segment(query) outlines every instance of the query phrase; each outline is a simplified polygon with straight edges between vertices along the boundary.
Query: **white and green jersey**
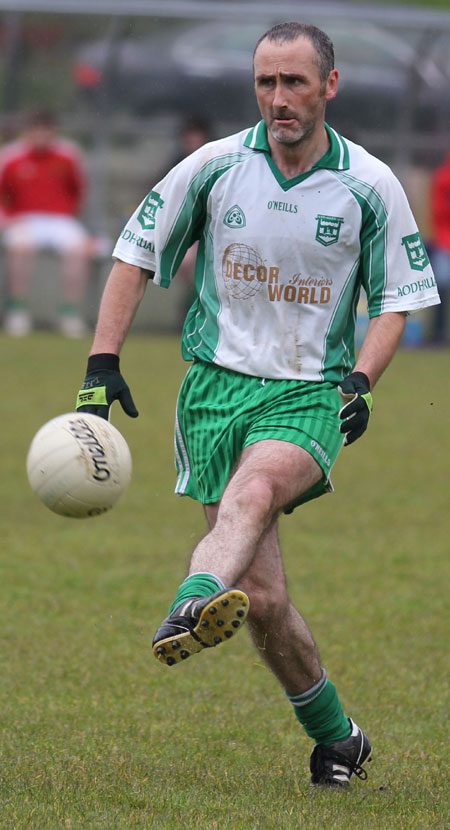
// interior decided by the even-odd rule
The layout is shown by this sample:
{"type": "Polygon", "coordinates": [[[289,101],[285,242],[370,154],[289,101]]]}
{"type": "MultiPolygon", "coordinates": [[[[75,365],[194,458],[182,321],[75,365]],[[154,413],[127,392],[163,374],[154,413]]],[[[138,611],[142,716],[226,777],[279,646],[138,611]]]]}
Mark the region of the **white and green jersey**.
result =
{"type": "Polygon", "coordinates": [[[356,309],[361,287],[366,291],[370,317],[394,311],[412,312],[440,302],[428,257],[402,187],[386,165],[327,126],[331,148],[310,171],[287,180],[272,162],[264,121],[254,127],[206,145],[179,163],[148,195],[126,225],[113,252],[116,258],[154,272],[154,283],[168,288],[188,248],[199,239],[195,281],[198,295],[187,316],[182,337],[183,356],[188,360],[197,359],[256,377],[338,381],[353,368],[356,309]]]}

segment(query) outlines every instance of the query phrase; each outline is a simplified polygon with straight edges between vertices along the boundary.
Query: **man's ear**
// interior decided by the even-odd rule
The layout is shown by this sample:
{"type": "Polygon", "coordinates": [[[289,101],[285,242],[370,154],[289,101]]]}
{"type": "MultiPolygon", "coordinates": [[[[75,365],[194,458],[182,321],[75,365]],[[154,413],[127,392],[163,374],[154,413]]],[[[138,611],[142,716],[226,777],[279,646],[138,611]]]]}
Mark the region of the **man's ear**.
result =
{"type": "Polygon", "coordinates": [[[332,100],[336,95],[338,91],[338,85],[339,73],[337,69],[334,69],[330,71],[325,87],[325,92],[324,97],[326,101],[332,100]]]}

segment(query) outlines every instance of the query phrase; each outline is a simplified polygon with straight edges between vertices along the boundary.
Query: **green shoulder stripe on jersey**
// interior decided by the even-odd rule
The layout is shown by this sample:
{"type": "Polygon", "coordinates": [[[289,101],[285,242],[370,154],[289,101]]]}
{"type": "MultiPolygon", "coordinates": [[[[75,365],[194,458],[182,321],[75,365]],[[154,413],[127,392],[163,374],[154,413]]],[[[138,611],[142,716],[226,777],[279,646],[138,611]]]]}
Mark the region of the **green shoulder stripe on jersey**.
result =
{"type": "Polygon", "coordinates": [[[83,389],[78,392],[76,404],[76,408],[87,405],[107,405],[106,390],[106,386],[105,386],[88,389],[83,389]]]}
{"type": "Polygon", "coordinates": [[[361,257],[356,260],[349,273],[337,303],[325,337],[323,378],[327,380],[330,374],[335,375],[336,367],[341,367],[342,377],[354,367],[354,335],[358,302],[360,293],[359,282],[355,278],[358,270],[361,270],[361,279],[369,299],[369,311],[371,316],[376,316],[381,311],[387,274],[386,255],[387,212],[382,198],[373,187],[342,171],[335,171],[334,175],[347,187],[357,200],[362,214],[360,237],[361,249],[361,257]],[[347,312],[350,306],[351,313],[347,312]]]}
{"type": "Polygon", "coordinates": [[[208,217],[204,233],[199,244],[196,262],[195,275],[195,281],[197,289],[197,299],[189,310],[183,329],[182,342],[182,357],[188,361],[195,359],[198,349],[202,348],[202,359],[213,361],[217,347],[219,336],[218,318],[221,308],[221,303],[214,280],[207,277],[214,272],[214,251],[212,235],[208,232],[212,218],[208,217]]]}
{"type": "Polygon", "coordinates": [[[358,304],[360,292],[359,285],[355,283],[355,277],[359,267],[359,257],[354,263],[348,275],[337,302],[327,330],[324,337],[324,358],[322,376],[323,380],[335,380],[337,370],[342,372],[342,378],[352,370],[355,362],[354,341],[354,336],[358,304]]]}
{"type": "Polygon", "coordinates": [[[267,129],[264,121],[260,121],[257,125],[250,130],[243,144],[250,149],[266,153],[267,161],[276,179],[283,190],[287,191],[309,177],[318,169],[345,170],[349,169],[349,152],[345,140],[332,128],[326,123],[325,127],[330,141],[330,146],[327,151],[314,165],[311,169],[297,176],[287,179],[275,164],[272,158],[267,135],[267,129]]]}
{"type": "Polygon", "coordinates": [[[387,237],[387,210],[382,198],[375,188],[347,173],[335,171],[335,175],[352,193],[359,203],[362,213],[362,222],[360,235],[361,245],[361,275],[362,283],[368,296],[369,313],[371,317],[379,315],[382,309],[387,275],[386,253],[387,237]]]}
{"type": "Polygon", "coordinates": [[[200,237],[206,209],[207,198],[216,181],[231,168],[249,157],[248,153],[237,152],[216,157],[203,166],[193,178],[187,190],[183,201],[169,233],[161,257],[161,286],[168,287],[180,265],[188,248],[200,237]]]}

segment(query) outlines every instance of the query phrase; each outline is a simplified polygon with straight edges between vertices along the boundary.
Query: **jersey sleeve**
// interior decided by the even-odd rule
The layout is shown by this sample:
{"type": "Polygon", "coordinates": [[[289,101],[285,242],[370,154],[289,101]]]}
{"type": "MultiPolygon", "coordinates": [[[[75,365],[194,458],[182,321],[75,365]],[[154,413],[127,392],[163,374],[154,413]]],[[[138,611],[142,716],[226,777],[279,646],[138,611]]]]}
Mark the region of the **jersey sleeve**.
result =
{"type": "Polygon", "coordinates": [[[203,186],[201,158],[197,152],[182,161],[175,167],[151,190],[132,215],[122,232],[113,251],[113,257],[140,267],[153,273],[154,282],[165,287],[169,286],[189,247],[199,238],[203,224],[206,198],[203,186]]]}
{"type": "Polygon", "coordinates": [[[369,317],[373,317],[385,312],[412,312],[440,303],[435,280],[426,249],[404,191],[399,181],[389,169],[383,165],[384,174],[365,195],[361,236],[361,280],[367,295],[369,317]]]}

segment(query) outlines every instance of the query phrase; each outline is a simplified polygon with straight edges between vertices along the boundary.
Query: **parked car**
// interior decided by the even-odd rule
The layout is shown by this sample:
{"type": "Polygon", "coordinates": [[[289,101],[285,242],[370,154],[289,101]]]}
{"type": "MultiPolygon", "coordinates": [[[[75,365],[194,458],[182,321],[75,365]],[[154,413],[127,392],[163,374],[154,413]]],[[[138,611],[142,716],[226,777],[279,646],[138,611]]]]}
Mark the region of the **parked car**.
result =
{"type": "MultiPolygon", "coordinates": [[[[192,26],[179,36],[125,39],[115,48],[113,71],[114,106],[128,107],[134,114],[147,115],[170,111],[203,111],[213,120],[247,125],[258,118],[251,73],[253,48],[260,34],[275,21],[268,21],[266,26],[260,23],[211,23],[192,26]]],[[[436,54],[419,58],[414,44],[377,25],[356,21],[348,24],[332,23],[324,26],[334,43],[340,78],[338,98],[329,104],[329,120],[339,129],[350,136],[355,129],[388,129],[412,109],[411,126],[429,133],[442,121],[442,110],[450,114],[450,66],[442,58],[446,47],[435,48],[436,54]]],[[[84,45],[77,55],[74,71],[76,81],[95,103],[105,90],[105,73],[108,57],[107,41],[97,41],[84,45]]]]}

